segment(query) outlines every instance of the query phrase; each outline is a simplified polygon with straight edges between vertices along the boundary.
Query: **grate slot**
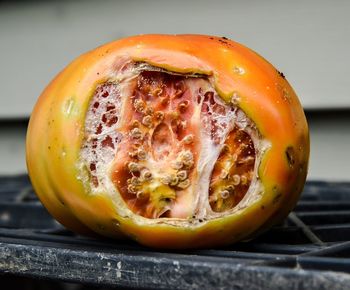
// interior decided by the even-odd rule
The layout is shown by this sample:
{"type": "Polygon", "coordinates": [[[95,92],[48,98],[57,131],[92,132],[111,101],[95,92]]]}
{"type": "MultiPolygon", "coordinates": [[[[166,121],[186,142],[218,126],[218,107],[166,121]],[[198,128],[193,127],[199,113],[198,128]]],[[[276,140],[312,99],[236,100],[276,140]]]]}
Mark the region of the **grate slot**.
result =
{"type": "Polygon", "coordinates": [[[326,225],[333,224],[350,224],[350,210],[347,211],[343,210],[334,211],[336,210],[328,211],[327,209],[326,211],[322,211],[306,212],[297,212],[297,217],[303,221],[305,223],[309,225],[317,225],[322,224],[326,225]]]}
{"type": "Polygon", "coordinates": [[[350,211],[350,202],[346,201],[307,201],[301,200],[297,205],[295,209],[296,212],[310,212],[308,213],[315,211],[333,211],[337,210],[342,211],[350,211]]]}

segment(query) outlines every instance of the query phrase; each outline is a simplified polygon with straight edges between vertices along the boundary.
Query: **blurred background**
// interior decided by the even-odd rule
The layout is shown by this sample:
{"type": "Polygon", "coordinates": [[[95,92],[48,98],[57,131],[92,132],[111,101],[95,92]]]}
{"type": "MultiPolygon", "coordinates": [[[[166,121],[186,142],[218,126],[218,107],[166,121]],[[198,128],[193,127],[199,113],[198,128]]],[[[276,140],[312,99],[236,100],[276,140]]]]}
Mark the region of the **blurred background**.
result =
{"type": "Polygon", "coordinates": [[[233,1],[201,1],[187,0],[182,1],[150,0],[106,1],[89,0],[85,1],[31,1],[0,1],[0,161],[0,174],[14,174],[26,172],[24,147],[27,122],[37,97],[52,78],[65,66],[77,56],[104,43],[130,35],[148,33],[193,33],[225,36],[252,48],[267,59],[284,73],[300,98],[305,110],[311,130],[311,155],[309,179],[341,181],[350,180],[350,96],[349,92],[350,44],[350,1],[343,0],[333,1],[318,0],[300,1],[267,0],[233,1]]]}

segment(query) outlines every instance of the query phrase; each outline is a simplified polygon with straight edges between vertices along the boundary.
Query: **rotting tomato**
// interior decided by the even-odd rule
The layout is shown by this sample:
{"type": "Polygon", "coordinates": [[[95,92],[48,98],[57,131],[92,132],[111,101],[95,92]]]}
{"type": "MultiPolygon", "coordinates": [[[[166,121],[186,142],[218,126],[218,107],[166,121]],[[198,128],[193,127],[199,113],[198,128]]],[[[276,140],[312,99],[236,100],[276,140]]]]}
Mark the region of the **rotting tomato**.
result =
{"type": "Polygon", "coordinates": [[[41,201],[55,218],[68,228],[82,234],[98,234],[111,237],[128,236],[147,246],[166,248],[187,248],[223,245],[250,238],[286,217],[296,203],[306,178],[309,154],[309,134],[304,112],[294,92],[282,74],[264,59],[246,47],[225,38],[197,35],[143,35],[122,39],[102,46],[79,57],[64,69],[49,85],[41,95],[31,117],[27,135],[27,165],[33,185],[41,201]]]}

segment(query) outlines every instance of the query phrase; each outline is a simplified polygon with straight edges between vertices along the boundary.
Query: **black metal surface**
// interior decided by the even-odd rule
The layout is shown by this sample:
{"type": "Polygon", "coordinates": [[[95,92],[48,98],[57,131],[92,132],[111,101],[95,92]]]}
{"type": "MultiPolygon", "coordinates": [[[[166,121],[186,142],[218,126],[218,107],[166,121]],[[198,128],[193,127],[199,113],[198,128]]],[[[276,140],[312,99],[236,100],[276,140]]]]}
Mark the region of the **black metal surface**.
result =
{"type": "Polygon", "coordinates": [[[224,248],[184,251],[159,251],[146,248],[129,241],[121,241],[94,239],[77,236],[66,230],[53,220],[35,197],[26,175],[14,177],[0,177],[0,273],[7,273],[29,277],[36,277],[55,280],[85,283],[102,286],[117,286],[121,288],[194,289],[313,289],[350,289],[350,183],[308,182],[301,199],[295,210],[283,225],[277,226],[253,241],[241,243],[224,248]]]}

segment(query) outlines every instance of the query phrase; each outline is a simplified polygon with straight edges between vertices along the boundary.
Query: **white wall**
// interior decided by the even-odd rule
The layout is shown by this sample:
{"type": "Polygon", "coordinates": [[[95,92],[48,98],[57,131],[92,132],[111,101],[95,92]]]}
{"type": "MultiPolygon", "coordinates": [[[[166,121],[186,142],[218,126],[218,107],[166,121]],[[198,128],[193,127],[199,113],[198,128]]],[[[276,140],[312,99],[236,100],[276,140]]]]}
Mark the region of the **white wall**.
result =
{"type": "Polygon", "coordinates": [[[283,71],[296,90],[305,107],[350,107],[349,85],[350,49],[350,1],[345,0],[329,1],[324,0],[294,1],[281,0],[219,1],[196,1],[192,0],[174,1],[156,0],[96,1],[14,1],[8,3],[0,2],[0,73],[1,97],[0,117],[18,117],[29,114],[36,99],[44,87],[57,72],[78,55],[103,43],[129,35],[145,33],[202,33],[230,37],[252,48],[264,56],[283,71]]]}
{"type": "MultiPolygon", "coordinates": [[[[202,33],[229,37],[254,49],[274,64],[279,70],[283,71],[299,95],[306,109],[329,108],[350,108],[349,80],[350,56],[350,1],[346,0],[328,1],[324,0],[294,1],[281,0],[219,1],[170,0],[86,1],[24,1],[0,2],[0,160],[0,174],[25,172],[24,150],[25,128],[22,124],[7,126],[11,123],[1,123],[2,118],[22,118],[29,115],[36,99],[46,84],[67,64],[78,55],[103,43],[129,35],[145,33],[202,33]]],[[[350,116],[339,116],[333,115],[311,115],[310,123],[312,148],[309,179],[342,180],[350,180],[350,116]]]]}

